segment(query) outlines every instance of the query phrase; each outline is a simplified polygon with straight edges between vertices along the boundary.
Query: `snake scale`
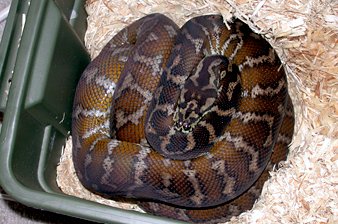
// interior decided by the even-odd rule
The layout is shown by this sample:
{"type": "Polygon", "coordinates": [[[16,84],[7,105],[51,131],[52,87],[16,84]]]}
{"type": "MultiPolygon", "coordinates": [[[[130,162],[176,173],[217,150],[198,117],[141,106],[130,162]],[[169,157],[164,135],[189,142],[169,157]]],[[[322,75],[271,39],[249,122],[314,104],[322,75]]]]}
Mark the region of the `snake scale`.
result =
{"type": "Polygon", "coordinates": [[[134,22],[116,34],[84,71],[77,86],[74,102],[72,127],[73,147],[73,160],[77,174],[81,182],[87,189],[109,198],[125,197],[137,199],[144,210],[150,213],[196,223],[213,223],[227,220],[232,216],[251,208],[258,196],[272,166],[286,159],[293,132],[294,123],[293,108],[287,89],[287,79],[280,61],[274,50],[261,36],[256,34],[244,23],[236,18],[226,26],[221,15],[209,15],[196,17],[190,20],[180,28],[163,14],[151,14],[134,22]]]}

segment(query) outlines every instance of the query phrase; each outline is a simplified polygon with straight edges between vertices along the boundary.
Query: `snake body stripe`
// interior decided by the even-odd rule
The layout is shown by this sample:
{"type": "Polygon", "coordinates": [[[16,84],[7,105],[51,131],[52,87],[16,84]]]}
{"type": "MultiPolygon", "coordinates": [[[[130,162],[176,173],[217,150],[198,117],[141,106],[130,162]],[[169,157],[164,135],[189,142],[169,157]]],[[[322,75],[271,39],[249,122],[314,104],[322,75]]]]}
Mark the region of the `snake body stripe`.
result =
{"type": "Polygon", "coordinates": [[[287,79],[280,61],[271,46],[261,37],[251,31],[247,25],[237,19],[229,23],[230,29],[226,27],[220,15],[201,16],[191,19],[180,29],[168,18],[160,14],[151,14],[136,21],[119,32],[104,48],[85,70],[79,81],[74,100],[72,129],[73,143],[73,159],[77,175],[84,186],[95,193],[111,198],[129,197],[144,201],[140,204],[147,212],[193,222],[214,222],[227,219],[231,216],[250,208],[257,197],[271,167],[286,157],[292,136],[294,123],[292,104],[287,92],[287,79]]]}

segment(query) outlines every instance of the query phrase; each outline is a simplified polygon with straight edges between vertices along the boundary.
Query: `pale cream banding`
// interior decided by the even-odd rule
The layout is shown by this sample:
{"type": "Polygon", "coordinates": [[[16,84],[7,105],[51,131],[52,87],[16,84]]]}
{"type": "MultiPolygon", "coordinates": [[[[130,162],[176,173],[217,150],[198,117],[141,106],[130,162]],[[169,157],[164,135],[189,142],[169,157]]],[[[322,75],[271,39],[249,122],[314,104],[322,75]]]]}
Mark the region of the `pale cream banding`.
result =
{"type": "Polygon", "coordinates": [[[195,39],[187,32],[185,32],[185,35],[187,39],[191,41],[192,44],[193,42],[193,46],[194,44],[196,54],[199,54],[203,45],[203,41],[204,43],[203,39],[198,39],[200,38],[195,39]]]}
{"type": "Polygon", "coordinates": [[[145,42],[150,42],[158,40],[159,38],[155,33],[151,32],[148,36],[145,42]]]}
{"type": "Polygon", "coordinates": [[[122,141],[120,141],[116,139],[113,139],[109,141],[108,146],[108,153],[110,156],[113,152],[113,149],[117,147],[118,147],[121,142],[122,141]]]}
{"type": "Polygon", "coordinates": [[[226,183],[223,189],[222,194],[230,196],[234,193],[234,188],[236,184],[236,179],[232,177],[229,176],[225,169],[225,161],[223,160],[217,160],[213,162],[211,168],[216,171],[217,171],[217,175],[222,176],[224,180],[221,182],[226,183]]]}
{"type": "MultiPolygon", "coordinates": [[[[207,111],[208,108],[213,105],[216,99],[214,98],[208,97],[210,98],[207,98],[205,103],[200,109],[201,111],[205,111],[205,113],[207,113],[210,111],[207,111]]],[[[214,108],[209,109],[212,111],[213,109],[214,108]]]]}
{"type": "Polygon", "coordinates": [[[75,119],[79,119],[79,116],[82,112],[84,110],[82,104],[77,104],[75,107],[75,109],[73,109],[72,118],[75,119]]]}
{"type": "Polygon", "coordinates": [[[128,38],[128,29],[125,29],[123,33],[122,31],[122,37],[121,35],[122,39],[121,37],[123,43],[129,43],[128,38]]]}
{"type": "Polygon", "coordinates": [[[214,126],[209,123],[205,122],[207,121],[202,121],[198,124],[200,124],[200,126],[205,127],[207,130],[209,134],[209,139],[214,139],[216,138],[216,134],[215,131],[214,126]]]}
{"type": "Polygon", "coordinates": [[[174,27],[170,25],[164,25],[164,27],[166,30],[168,34],[171,38],[175,37],[177,34],[177,33],[174,27]]]}
{"type": "MultiPolygon", "coordinates": [[[[91,110],[85,109],[81,109],[79,106],[80,114],[86,117],[91,117],[102,118],[106,118],[110,116],[110,108],[109,108],[105,111],[104,111],[97,109],[89,109],[91,110]]],[[[75,111],[75,116],[78,117],[78,108],[76,108],[75,111]]]]}
{"type": "MultiPolygon", "coordinates": [[[[144,111],[147,109],[148,105],[152,99],[153,98],[153,94],[148,90],[144,89],[140,86],[138,84],[134,84],[129,87],[129,88],[136,91],[141,94],[144,99],[143,104],[137,111],[131,114],[127,114],[123,111],[122,110],[118,111],[116,111],[117,123],[115,124],[117,128],[119,128],[126,124],[126,123],[131,122],[136,125],[140,123],[141,119],[140,118],[144,115],[144,111]]],[[[129,82],[129,79],[133,79],[131,74],[129,74],[126,78],[126,82],[129,82]]]]}
{"type": "Polygon", "coordinates": [[[122,55],[118,57],[118,61],[124,63],[126,63],[128,61],[129,57],[128,56],[124,56],[122,55]]]}
{"type": "Polygon", "coordinates": [[[191,165],[191,160],[186,160],[183,162],[185,167],[186,167],[188,170],[191,165]]]}
{"type": "Polygon", "coordinates": [[[121,142],[115,139],[113,139],[108,143],[107,147],[108,149],[108,153],[106,157],[103,161],[103,162],[102,166],[105,171],[105,172],[101,179],[101,183],[108,186],[112,187],[113,189],[116,188],[116,185],[112,184],[110,180],[111,180],[112,176],[111,173],[113,170],[113,165],[115,161],[111,156],[113,152],[113,151],[120,143],[121,142]]]}
{"type": "MultiPolygon", "coordinates": [[[[138,160],[135,164],[134,167],[135,169],[134,182],[136,185],[137,186],[141,186],[144,184],[142,180],[141,181],[141,177],[144,173],[144,172],[148,167],[145,162],[144,160],[148,157],[148,154],[152,151],[148,148],[140,145],[139,146],[141,149],[137,155],[136,156],[138,160]]],[[[133,187],[134,186],[130,187],[133,188],[133,187]]]]}
{"type": "Polygon", "coordinates": [[[274,123],[274,116],[268,115],[270,114],[257,115],[256,113],[252,112],[243,113],[239,111],[233,114],[233,118],[235,118],[239,119],[245,124],[252,122],[259,122],[263,121],[268,124],[269,128],[269,134],[266,139],[263,145],[265,147],[269,147],[272,143],[272,127],[274,123]]]}
{"type": "Polygon", "coordinates": [[[171,174],[167,173],[162,173],[161,176],[163,185],[167,188],[171,185],[171,181],[172,177],[171,174]]]}
{"type": "Polygon", "coordinates": [[[256,98],[256,97],[261,95],[264,96],[270,96],[277,95],[282,89],[286,88],[286,83],[284,79],[280,79],[282,80],[279,80],[278,85],[276,88],[268,87],[264,89],[259,86],[257,83],[256,87],[255,85],[251,91],[251,96],[252,98],[256,98]]]}
{"type": "Polygon", "coordinates": [[[229,37],[224,43],[221,49],[221,53],[224,54],[225,54],[225,53],[228,48],[230,44],[233,40],[240,39],[240,41],[236,46],[235,50],[233,52],[229,57],[228,60],[231,61],[232,61],[233,57],[237,54],[237,52],[242,46],[243,41],[242,40],[238,34],[231,34],[229,37]]]}
{"type": "Polygon", "coordinates": [[[289,137],[280,133],[278,135],[277,142],[285,144],[287,144],[291,142],[292,138],[289,137]]]}
{"type": "Polygon", "coordinates": [[[174,110],[174,105],[167,103],[165,104],[157,104],[155,108],[153,113],[152,114],[157,111],[161,111],[166,112],[167,116],[173,116],[176,112],[176,110],[174,110]]]}
{"type": "Polygon", "coordinates": [[[195,148],[196,144],[196,141],[193,135],[192,134],[191,132],[189,135],[188,133],[187,139],[188,143],[186,148],[181,151],[185,152],[190,151],[195,148]]]}
{"type": "Polygon", "coordinates": [[[103,87],[105,90],[106,95],[111,94],[109,95],[113,95],[116,87],[116,83],[108,78],[104,76],[97,76],[95,80],[95,83],[99,86],[103,87]]]}
{"type": "Polygon", "coordinates": [[[210,64],[208,67],[208,73],[210,74],[210,78],[209,85],[215,85],[212,83],[218,83],[220,79],[220,75],[216,73],[211,69],[213,68],[220,65],[221,64],[222,64],[223,59],[219,59],[221,58],[217,59],[214,59],[210,64]]]}
{"type": "Polygon", "coordinates": [[[246,60],[241,64],[238,67],[240,72],[241,71],[243,70],[245,66],[253,67],[266,62],[272,63],[273,62],[276,60],[276,56],[274,51],[273,49],[269,49],[269,54],[267,55],[262,55],[258,57],[253,58],[253,57],[246,56],[246,60]]]}
{"type": "Polygon", "coordinates": [[[237,54],[240,49],[242,49],[243,45],[243,40],[240,35],[239,37],[238,35],[238,37],[240,41],[237,43],[235,48],[233,52],[229,57],[229,59],[228,57],[229,61],[232,61],[233,59],[237,54]]]}
{"type": "Polygon", "coordinates": [[[123,46],[119,46],[115,48],[114,49],[111,54],[111,56],[114,56],[112,57],[119,55],[119,54],[127,52],[131,50],[132,48],[132,46],[125,45],[123,46]]]}
{"type": "Polygon", "coordinates": [[[229,102],[232,98],[233,94],[233,92],[236,86],[240,83],[240,79],[237,79],[236,82],[230,82],[228,86],[228,90],[226,94],[228,99],[229,102]]]}
{"type": "Polygon", "coordinates": [[[167,79],[171,81],[175,84],[182,87],[182,89],[184,85],[182,84],[186,82],[187,77],[183,74],[184,75],[168,75],[167,79]]]}
{"type": "Polygon", "coordinates": [[[94,140],[93,142],[90,146],[88,150],[88,152],[92,152],[94,150],[97,143],[104,139],[106,139],[109,137],[105,136],[101,136],[94,140]]]}
{"type": "Polygon", "coordinates": [[[130,86],[130,89],[135,90],[142,95],[145,99],[144,98],[144,103],[147,103],[151,101],[153,97],[153,94],[148,90],[143,88],[139,85],[138,84],[134,84],[130,86]]]}
{"type": "Polygon", "coordinates": [[[204,155],[207,160],[210,160],[214,158],[214,154],[213,154],[209,152],[205,153],[204,155]]]}
{"type": "Polygon", "coordinates": [[[101,179],[101,183],[105,185],[107,185],[113,188],[114,190],[116,187],[116,185],[112,184],[111,183],[111,177],[112,179],[111,173],[113,170],[114,159],[112,158],[108,155],[103,161],[103,162],[102,166],[105,171],[105,172],[101,179]]]}
{"type": "Polygon", "coordinates": [[[99,70],[98,67],[94,66],[90,67],[88,67],[85,71],[82,76],[84,80],[85,80],[87,85],[91,83],[94,78],[96,78],[97,74],[99,70]]]}
{"type": "Polygon", "coordinates": [[[231,108],[226,110],[219,109],[219,107],[217,106],[215,106],[212,111],[216,112],[218,116],[228,116],[233,114],[236,113],[236,109],[235,108],[231,108]]]}
{"type": "Polygon", "coordinates": [[[184,221],[191,221],[189,217],[187,216],[186,212],[182,209],[180,209],[177,214],[180,219],[184,221]]]}
{"type": "Polygon", "coordinates": [[[249,171],[254,172],[258,170],[259,166],[259,152],[252,146],[245,141],[242,136],[232,136],[230,132],[224,132],[223,136],[219,137],[219,140],[217,141],[221,141],[225,139],[227,141],[234,144],[234,146],[237,150],[241,150],[240,149],[248,153],[252,156],[252,160],[250,163],[249,167],[249,171]]]}
{"type": "Polygon", "coordinates": [[[197,205],[201,205],[202,202],[205,197],[206,199],[206,196],[202,193],[200,188],[199,181],[196,177],[196,170],[191,170],[190,167],[192,164],[191,160],[186,160],[183,162],[186,169],[181,171],[188,177],[188,178],[194,189],[194,195],[190,197],[191,201],[192,201],[197,205]]]}
{"type": "Polygon", "coordinates": [[[236,111],[238,112],[234,113],[232,117],[240,119],[242,122],[246,124],[250,122],[260,122],[262,121],[267,122],[270,128],[272,127],[274,120],[274,116],[267,114],[259,115],[254,112],[248,112],[244,113],[240,111],[236,111]]]}
{"type": "Polygon", "coordinates": [[[82,147],[80,140],[80,136],[78,135],[72,135],[74,145],[74,149],[77,149],[73,151],[76,153],[80,152],[79,151],[82,147]]]}
{"type": "Polygon", "coordinates": [[[194,170],[187,169],[182,171],[188,178],[190,183],[191,183],[194,189],[194,195],[191,196],[190,199],[193,202],[197,205],[201,205],[204,198],[205,200],[206,196],[202,193],[200,188],[199,181],[196,177],[196,171],[194,170]]]}
{"type": "Polygon", "coordinates": [[[92,162],[92,157],[88,152],[86,155],[83,163],[85,168],[85,172],[84,176],[86,180],[90,180],[90,179],[87,174],[86,169],[92,162]]]}
{"type": "Polygon", "coordinates": [[[92,157],[88,152],[85,157],[84,166],[86,167],[91,164],[92,160],[92,157]]]}
{"type": "Polygon", "coordinates": [[[231,34],[224,43],[222,47],[222,53],[224,53],[228,48],[231,42],[232,41],[240,37],[236,34],[231,34]]]}
{"type": "Polygon", "coordinates": [[[168,168],[172,166],[172,164],[171,159],[165,158],[161,161],[163,161],[164,166],[168,168]]]}
{"type": "Polygon", "coordinates": [[[160,75],[161,67],[163,59],[163,55],[160,54],[153,57],[147,57],[143,55],[141,55],[136,52],[134,55],[133,60],[140,63],[145,65],[151,67],[152,71],[152,76],[156,76],[160,75]]]}
{"type": "Polygon", "coordinates": [[[93,135],[100,133],[104,135],[109,136],[109,129],[110,125],[109,124],[109,120],[107,120],[102,124],[98,125],[93,128],[91,128],[85,132],[83,136],[81,137],[84,139],[91,137],[93,135]]]}
{"type": "Polygon", "coordinates": [[[141,119],[139,118],[143,117],[145,111],[147,107],[146,105],[143,105],[135,112],[131,114],[127,114],[123,111],[121,110],[116,112],[116,118],[118,118],[115,125],[117,129],[121,127],[127,123],[130,122],[137,125],[138,124],[141,122],[141,119]]]}
{"type": "Polygon", "coordinates": [[[113,170],[113,165],[115,161],[111,157],[107,156],[103,161],[103,162],[102,166],[105,171],[105,174],[102,176],[101,181],[102,184],[109,186],[113,189],[116,189],[117,186],[116,185],[111,183],[111,177],[112,179],[111,173],[113,170]]]}
{"type": "Polygon", "coordinates": [[[141,139],[139,144],[143,146],[143,147],[147,147],[150,148],[150,146],[147,140],[145,139],[147,138],[143,138],[141,139]]]}
{"type": "MultiPolygon", "coordinates": [[[[188,78],[193,82],[194,86],[198,87],[199,85],[197,80],[200,76],[201,71],[203,67],[204,63],[201,62],[203,61],[199,62],[197,66],[194,74],[190,77],[188,78]]],[[[208,70],[209,72],[209,69],[208,70]]]]}
{"type": "Polygon", "coordinates": [[[210,55],[208,54],[214,55],[221,54],[220,50],[219,52],[220,46],[220,37],[221,31],[220,27],[215,24],[213,24],[213,29],[215,36],[214,34],[215,42],[215,46],[213,46],[212,41],[212,39],[209,33],[206,34],[208,38],[210,49],[210,53],[207,54],[210,55]]]}

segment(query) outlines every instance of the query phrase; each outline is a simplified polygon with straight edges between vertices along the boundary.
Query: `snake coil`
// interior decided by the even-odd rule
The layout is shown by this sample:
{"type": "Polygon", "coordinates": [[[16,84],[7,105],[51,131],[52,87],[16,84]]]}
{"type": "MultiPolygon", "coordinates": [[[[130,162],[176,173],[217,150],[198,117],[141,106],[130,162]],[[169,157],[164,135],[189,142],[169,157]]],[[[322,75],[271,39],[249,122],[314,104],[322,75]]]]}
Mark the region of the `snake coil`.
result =
{"type": "Polygon", "coordinates": [[[230,29],[225,26],[221,15],[210,15],[197,17],[190,20],[180,29],[168,18],[160,14],[151,14],[136,21],[119,32],[104,48],[99,55],[88,66],[82,75],[78,84],[74,101],[72,126],[73,146],[73,159],[77,175],[84,186],[95,193],[111,198],[123,196],[141,200],[140,205],[148,212],[191,222],[211,222],[226,221],[230,217],[250,208],[259,195],[264,182],[268,177],[268,171],[273,165],[286,158],[292,137],[294,122],[292,104],[287,91],[287,79],[278,57],[273,49],[260,35],[256,34],[245,24],[237,19],[228,24],[230,29]]]}

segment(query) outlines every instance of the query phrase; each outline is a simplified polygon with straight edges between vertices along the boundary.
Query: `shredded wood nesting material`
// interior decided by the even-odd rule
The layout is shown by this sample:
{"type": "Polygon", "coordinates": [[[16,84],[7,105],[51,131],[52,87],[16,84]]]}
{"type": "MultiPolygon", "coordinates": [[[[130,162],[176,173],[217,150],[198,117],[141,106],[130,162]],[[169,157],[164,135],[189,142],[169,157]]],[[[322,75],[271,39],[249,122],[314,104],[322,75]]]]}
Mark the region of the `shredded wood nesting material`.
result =
{"type": "MultiPolygon", "coordinates": [[[[97,0],[87,1],[88,23],[88,29],[85,40],[87,48],[93,58],[99,53],[102,48],[118,31],[132,22],[150,13],[159,12],[165,14],[181,26],[190,18],[200,15],[214,13],[221,13],[226,20],[234,15],[248,23],[251,28],[258,33],[263,34],[276,50],[285,65],[289,81],[289,90],[295,106],[296,122],[296,129],[288,160],[282,164],[282,168],[271,173],[272,177],[265,184],[260,198],[251,210],[231,219],[230,223],[338,223],[338,46],[338,2],[334,0],[240,0],[236,1],[226,0],[189,0],[184,2],[177,0],[125,0],[119,1],[97,0]]],[[[58,183],[63,192],[90,200],[126,209],[140,210],[135,205],[103,199],[85,190],[77,180],[71,158],[71,143],[69,139],[62,158],[58,167],[58,183]]]]}

